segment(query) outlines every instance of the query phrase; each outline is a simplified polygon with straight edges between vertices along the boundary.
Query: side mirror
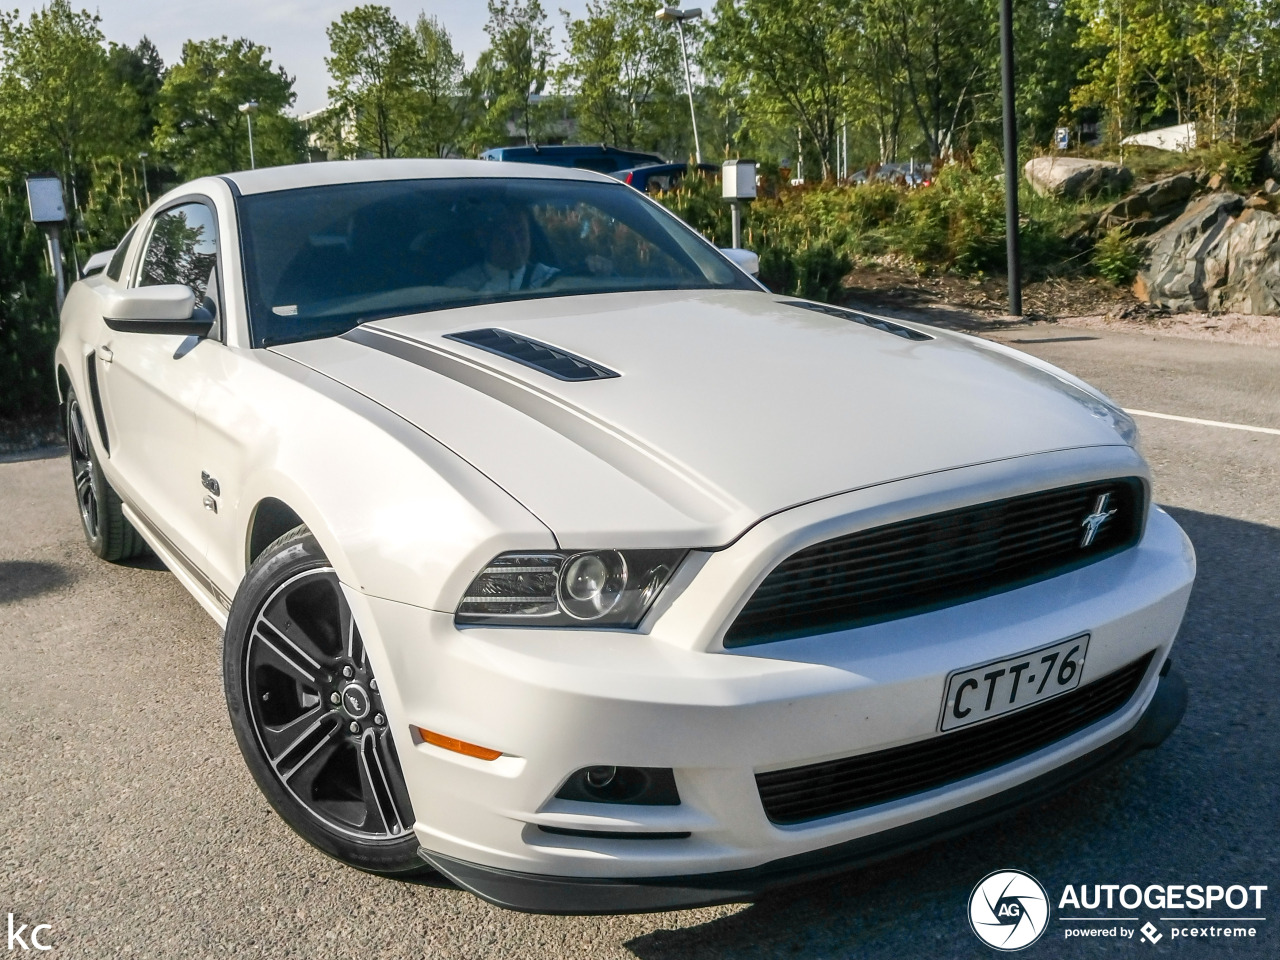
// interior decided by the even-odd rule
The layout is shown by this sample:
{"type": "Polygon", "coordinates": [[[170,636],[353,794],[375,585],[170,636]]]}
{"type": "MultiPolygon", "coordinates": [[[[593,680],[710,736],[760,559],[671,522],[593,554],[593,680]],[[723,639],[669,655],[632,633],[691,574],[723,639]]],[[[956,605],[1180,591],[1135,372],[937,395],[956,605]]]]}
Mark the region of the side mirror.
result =
{"type": "Polygon", "coordinates": [[[101,272],[107,267],[115,251],[113,249],[95,253],[85,262],[81,269],[81,278],[85,278],[101,272]]]}
{"type": "Polygon", "coordinates": [[[720,248],[720,252],[733,262],[745,272],[753,276],[758,276],[760,268],[760,263],[758,254],[752,251],[740,248],[720,248]]]}
{"type": "Polygon", "coordinates": [[[195,295],[191,288],[182,284],[165,284],[132,288],[123,290],[105,289],[101,291],[104,321],[110,329],[123,332],[193,335],[207,335],[214,320],[203,311],[197,317],[195,295]]]}

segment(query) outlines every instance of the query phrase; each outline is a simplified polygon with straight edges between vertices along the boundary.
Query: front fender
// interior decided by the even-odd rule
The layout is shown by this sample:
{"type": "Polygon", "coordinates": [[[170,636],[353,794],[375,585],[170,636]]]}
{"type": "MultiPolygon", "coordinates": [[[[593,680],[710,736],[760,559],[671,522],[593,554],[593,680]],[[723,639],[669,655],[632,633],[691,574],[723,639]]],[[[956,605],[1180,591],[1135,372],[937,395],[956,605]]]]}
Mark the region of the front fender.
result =
{"type": "Polygon", "coordinates": [[[214,537],[207,559],[232,594],[246,569],[254,515],[260,502],[271,497],[288,505],[310,529],[345,584],[370,596],[451,612],[471,580],[494,555],[508,549],[551,549],[557,544],[551,532],[526,509],[470,464],[407,422],[359,394],[292,361],[262,350],[240,354],[229,377],[211,377],[199,443],[217,462],[225,509],[234,513],[233,531],[224,543],[214,537]]]}

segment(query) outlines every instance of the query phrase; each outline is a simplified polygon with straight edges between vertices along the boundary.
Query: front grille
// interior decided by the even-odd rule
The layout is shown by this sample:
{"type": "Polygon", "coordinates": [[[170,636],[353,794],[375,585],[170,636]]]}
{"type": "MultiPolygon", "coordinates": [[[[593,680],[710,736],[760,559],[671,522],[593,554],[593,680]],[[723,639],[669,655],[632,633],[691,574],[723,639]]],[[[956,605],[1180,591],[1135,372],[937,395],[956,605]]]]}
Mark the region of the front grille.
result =
{"type": "Polygon", "coordinates": [[[908,745],[843,759],[757,774],[756,779],[763,807],[771,823],[792,824],[845,813],[934,789],[993,769],[1048,746],[1107,717],[1128,703],[1144,676],[1154,653],[1149,653],[1141,659],[1109,675],[1046,702],[967,728],[908,745]]]}
{"type": "Polygon", "coordinates": [[[724,646],[737,647],[861,626],[966,602],[1043,580],[1104,558],[1137,543],[1145,506],[1142,481],[1132,477],[1071,486],[987,503],[861,531],[804,548],[779,564],[763,581],[725,634],[724,646]],[[1098,513],[1099,502],[1104,504],[1103,512],[1116,511],[1100,524],[1092,541],[1085,543],[1086,517],[1098,513]]]}

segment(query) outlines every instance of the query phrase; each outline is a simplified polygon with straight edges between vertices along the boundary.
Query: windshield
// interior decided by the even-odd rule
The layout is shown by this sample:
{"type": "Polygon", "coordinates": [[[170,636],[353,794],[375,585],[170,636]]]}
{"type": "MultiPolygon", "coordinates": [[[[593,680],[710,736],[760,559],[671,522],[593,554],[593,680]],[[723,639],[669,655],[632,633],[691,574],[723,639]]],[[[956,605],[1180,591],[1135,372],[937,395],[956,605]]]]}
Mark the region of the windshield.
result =
{"type": "Polygon", "coordinates": [[[257,347],[339,334],[363,322],[390,316],[488,302],[623,291],[729,288],[758,289],[747,277],[671,215],[626,186],[573,180],[477,178],[406,180],[320,186],[241,197],[239,203],[252,339],[257,347]]]}

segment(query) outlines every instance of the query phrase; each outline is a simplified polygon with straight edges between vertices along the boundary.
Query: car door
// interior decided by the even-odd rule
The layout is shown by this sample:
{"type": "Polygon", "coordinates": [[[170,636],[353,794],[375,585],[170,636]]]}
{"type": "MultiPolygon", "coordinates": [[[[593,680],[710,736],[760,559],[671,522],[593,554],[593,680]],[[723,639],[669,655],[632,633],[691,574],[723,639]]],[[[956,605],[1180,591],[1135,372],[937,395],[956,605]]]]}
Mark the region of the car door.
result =
{"type": "MultiPolygon", "coordinates": [[[[196,440],[195,412],[204,391],[207,354],[220,346],[216,321],[209,337],[103,329],[95,361],[109,437],[115,484],[127,503],[188,563],[204,554],[203,512],[205,508],[196,440]]],[[[193,288],[199,308],[219,313],[217,289],[218,230],[214,209],[204,198],[186,198],[159,211],[145,228],[143,249],[131,276],[131,286],[181,283],[193,288]]]]}

